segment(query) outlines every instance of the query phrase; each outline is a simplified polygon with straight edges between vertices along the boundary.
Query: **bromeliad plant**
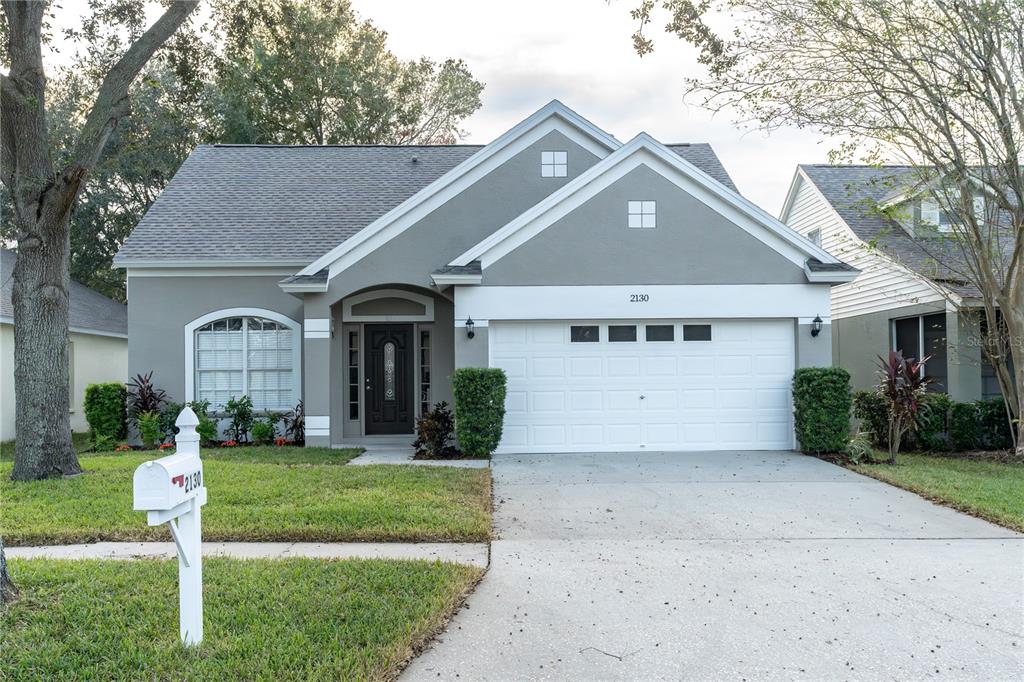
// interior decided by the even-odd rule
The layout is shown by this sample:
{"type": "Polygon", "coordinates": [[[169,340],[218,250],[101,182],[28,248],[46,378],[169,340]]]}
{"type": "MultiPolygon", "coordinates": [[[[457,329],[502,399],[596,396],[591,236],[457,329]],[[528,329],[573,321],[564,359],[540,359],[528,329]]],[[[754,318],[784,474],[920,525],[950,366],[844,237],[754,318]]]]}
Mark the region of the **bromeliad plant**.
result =
{"type": "Polygon", "coordinates": [[[879,355],[879,380],[878,391],[886,400],[888,411],[888,434],[889,464],[895,464],[900,445],[904,436],[917,428],[922,402],[922,397],[930,380],[923,376],[923,367],[929,357],[917,361],[912,358],[904,358],[901,352],[891,350],[887,360],[879,355]]]}

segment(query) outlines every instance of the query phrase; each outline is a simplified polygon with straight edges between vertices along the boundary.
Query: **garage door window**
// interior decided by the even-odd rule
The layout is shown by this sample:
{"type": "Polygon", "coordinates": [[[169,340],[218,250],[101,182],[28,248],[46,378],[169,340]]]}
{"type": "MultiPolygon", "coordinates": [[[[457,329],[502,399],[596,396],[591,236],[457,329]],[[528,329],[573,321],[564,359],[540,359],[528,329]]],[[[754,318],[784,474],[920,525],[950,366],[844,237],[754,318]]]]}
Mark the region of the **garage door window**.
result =
{"type": "Polygon", "coordinates": [[[571,332],[570,337],[572,343],[590,343],[599,341],[599,327],[596,325],[573,325],[570,329],[571,332]]]}
{"type": "Polygon", "coordinates": [[[712,341],[711,325],[699,325],[687,324],[683,326],[683,341],[712,341]]]}
{"type": "Polygon", "coordinates": [[[647,342],[670,342],[674,341],[674,325],[647,325],[645,328],[645,337],[647,342]]]}
{"type": "Polygon", "coordinates": [[[609,342],[636,342],[637,338],[637,329],[635,325],[609,325],[608,330],[608,338],[609,342]]]}

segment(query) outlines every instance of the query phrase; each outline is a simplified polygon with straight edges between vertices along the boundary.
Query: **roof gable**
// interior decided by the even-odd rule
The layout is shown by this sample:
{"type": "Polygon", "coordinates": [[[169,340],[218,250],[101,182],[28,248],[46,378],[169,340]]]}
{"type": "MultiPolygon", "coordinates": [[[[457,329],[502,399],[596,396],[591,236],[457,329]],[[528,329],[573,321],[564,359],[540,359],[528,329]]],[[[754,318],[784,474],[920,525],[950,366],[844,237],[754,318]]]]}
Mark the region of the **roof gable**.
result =
{"type": "Polygon", "coordinates": [[[838,263],[836,259],[737,193],[645,134],[640,134],[571,182],[452,261],[451,265],[462,267],[478,259],[484,268],[500,259],[638,166],[647,165],[800,267],[810,258],[826,263],[838,263]]]}
{"type": "Polygon", "coordinates": [[[357,233],[305,267],[297,274],[310,275],[326,268],[331,278],[369,253],[407,229],[497,167],[552,131],[558,131],[601,159],[622,144],[555,99],[411,197],[369,224],[357,233]]]}

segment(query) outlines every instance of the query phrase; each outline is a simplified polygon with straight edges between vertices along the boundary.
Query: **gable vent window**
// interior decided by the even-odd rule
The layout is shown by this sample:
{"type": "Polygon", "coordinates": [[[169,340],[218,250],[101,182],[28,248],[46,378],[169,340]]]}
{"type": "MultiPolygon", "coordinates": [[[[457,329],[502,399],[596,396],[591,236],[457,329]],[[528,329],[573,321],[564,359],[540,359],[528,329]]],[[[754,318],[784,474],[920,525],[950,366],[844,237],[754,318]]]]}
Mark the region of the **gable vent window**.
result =
{"type": "Polygon", "coordinates": [[[567,151],[541,151],[541,177],[567,177],[567,151]]]}
{"type": "Polygon", "coordinates": [[[814,244],[820,247],[822,243],[821,238],[821,233],[820,229],[814,229],[809,232],[807,236],[809,240],[814,244]]]}
{"type": "Polygon", "coordinates": [[[628,228],[656,228],[656,201],[628,201],[628,228]]]}

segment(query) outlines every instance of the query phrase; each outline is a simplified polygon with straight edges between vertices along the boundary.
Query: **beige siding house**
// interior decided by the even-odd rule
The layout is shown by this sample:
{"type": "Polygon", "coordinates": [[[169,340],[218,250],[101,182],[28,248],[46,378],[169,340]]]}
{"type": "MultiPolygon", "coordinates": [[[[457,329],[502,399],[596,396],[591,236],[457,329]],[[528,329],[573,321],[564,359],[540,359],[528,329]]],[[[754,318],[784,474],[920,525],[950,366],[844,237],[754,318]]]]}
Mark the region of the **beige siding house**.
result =
{"type": "MultiPolygon", "coordinates": [[[[70,338],[69,345],[71,409],[71,424],[73,432],[88,430],[83,408],[84,389],[91,383],[106,382],[125,382],[127,378],[127,307],[75,282],[72,281],[70,293],[70,338]]],[[[0,442],[15,439],[14,342],[14,322],[11,296],[13,271],[17,256],[14,251],[3,250],[0,260],[0,360],[0,442]]]]}

